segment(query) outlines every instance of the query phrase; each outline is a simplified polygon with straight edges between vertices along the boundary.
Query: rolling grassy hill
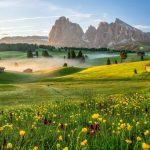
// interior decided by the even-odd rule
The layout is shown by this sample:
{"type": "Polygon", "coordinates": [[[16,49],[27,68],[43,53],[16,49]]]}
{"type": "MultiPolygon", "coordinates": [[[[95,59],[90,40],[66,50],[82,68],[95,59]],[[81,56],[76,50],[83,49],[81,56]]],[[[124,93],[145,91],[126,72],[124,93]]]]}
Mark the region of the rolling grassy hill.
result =
{"type": "Polygon", "coordinates": [[[15,73],[17,72],[3,72],[5,73],[0,73],[0,84],[8,84],[21,83],[30,82],[35,80],[35,76],[31,74],[17,73],[19,72],[15,73]]]}
{"type": "MultiPolygon", "coordinates": [[[[137,79],[150,79],[150,75],[147,73],[145,73],[145,64],[150,63],[150,61],[140,61],[142,62],[127,63],[119,64],[109,65],[93,67],[89,68],[74,74],[61,77],[55,78],[52,79],[62,80],[66,80],[64,81],[71,80],[106,80],[120,80],[137,79]],[[137,74],[134,73],[135,68],[137,70],[137,74]]],[[[49,79],[44,79],[44,81],[49,81],[49,79]]]]}
{"type": "Polygon", "coordinates": [[[64,76],[76,73],[81,71],[85,69],[84,68],[72,67],[66,67],[57,69],[53,70],[50,70],[48,69],[35,72],[34,74],[39,75],[45,77],[57,77],[64,76]]]}
{"type": "Polygon", "coordinates": [[[73,77],[73,79],[126,79],[134,77],[136,78],[136,76],[141,75],[141,74],[145,72],[145,64],[149,62],[150,61],[145,61],[147,62],[142,62],[128,63],[113,65],[107,66],[93,67],[85,70],[70,77],[73,77]],[[136,69],[138,73],[137,75],[134,74],[134,69],[136,69]]]}
{"type": "Polygon", "coordinates": [[[85,69],[81,68],[73,67],[66,67],[68,68],[63,68],[52,70],[44,70],[33,73],[26,73],[12,72],[8,72],[0,73],[0,84],[10,84],[21,83],[25,83],[38,82],[45,79],[51,79],[55,77],[60,77],[65,76],[79,72],[85,69]]]}
{"type": "Polygon", "coordinates": [[[150,61],[140,61],[142,62],[126,63],[118,64],[99,66],[93,67],[85,69],[86,68],[69,67],[65,68],[61,68],[53,70],[44,70],[36,72],[31,74],[8,72],[2,73],[0,74],[0,78],[1,84],[6,84],[23,83],[40,82],[59,81],[72,81],[101,80],[135,80],[142,79],[142,80],[146,79],[150,79],[150,75],[149,74],[145,72],[145,64],[150,63],[150,61]],[[135,68],[137,70],[137,74],[134,73],[135,68]]]}

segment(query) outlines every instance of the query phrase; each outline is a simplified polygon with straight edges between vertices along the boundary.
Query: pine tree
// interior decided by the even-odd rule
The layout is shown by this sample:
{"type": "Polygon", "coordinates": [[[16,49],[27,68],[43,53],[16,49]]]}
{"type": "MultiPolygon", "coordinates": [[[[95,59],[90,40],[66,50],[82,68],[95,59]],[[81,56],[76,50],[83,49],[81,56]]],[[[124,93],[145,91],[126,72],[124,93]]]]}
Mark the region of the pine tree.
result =
{"type": "Polygon", "coordinates": [[[107,65],[111,65],[111,62],[109,58],[107,60],[107,65]]]}
{"type": "Polygon", "coordinates": [[[27,53],[27,58],[33,58],[33,54],[31,50],[28,50],[27,53]]]}
{"type": "Polygon", "coordinates": [[[76,58],[76,54],[74,50],[72,50],[71,53],[71,58],[74,59],[76,58]]]}
{"type": "Polygon", "coordinates": [[[39,54],[37,50],[35,53],[36,57],[39,57],[39,54]]]}
{"type": "Polygon", "coordinates": [[[42,52],[42,56],[45,57],[50,57],[50,56],[47,50],[43,50],[42,52]]]}
{"type": "Polygon", "coordinates": [[[69,60],[71,58],[71,54],[69,50],[68,52],[68,56],[67,56],[69,60]]]}
{"type": "Polygon", "coordinates": [[[137,55],[141,57],[141,61],[143,61],[144,60],[145,52],[144,52],[141,51],[137,53],[137,55]]]}
{"type": "Polygon", "coordinates": [[[83,57],[83,54],[81,50],[78,52],[78,56],[76,57],[81,58],[83,57]]]}

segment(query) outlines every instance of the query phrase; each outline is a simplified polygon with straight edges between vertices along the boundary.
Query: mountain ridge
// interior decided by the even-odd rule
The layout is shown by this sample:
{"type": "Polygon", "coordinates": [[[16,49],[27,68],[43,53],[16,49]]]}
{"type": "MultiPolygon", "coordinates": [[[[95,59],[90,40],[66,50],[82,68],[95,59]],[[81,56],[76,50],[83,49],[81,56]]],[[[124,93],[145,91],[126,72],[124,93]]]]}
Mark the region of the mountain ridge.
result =
{"type": "Polygon", "coordinates": [[[57,19],[49,34],[49,41],[50,45],[54,46],[63,47],[87,47],[91,48],[92,47],[96,48],[105,47],[111,48],[116,47],[116,45],[138,42],[145,42],[150,43],[150,34],[148,31],[147,33],[140,30],[132,26],[117,18],[116,18],[115,22],[110,23],[104,22],[100,22],[99,26],[96,28],[91,25],[89,27],[85,33],[83,31],[79,24],[73,23],[67,18],[65,17],[59,17],[61,18],[57,19]],[[76,33],[78,31],[80,34],[76,33]],[[67,24],[68,26],[65,25],[67,24]],[[57,32],[60,31],[62,32],[57,32]],[[58,39],[56,38],[59,37],[58,39]]]}
{"type": "Polygon", "coordinates": [[[0,43],[12,44],[21,43],[35,44],[40,45],[44,45],[42,44],[46,45],[50,44],[48,42],[48,37],[46,36],[14,36],[12,37],[5,37],[0,39],[0,43]]]}

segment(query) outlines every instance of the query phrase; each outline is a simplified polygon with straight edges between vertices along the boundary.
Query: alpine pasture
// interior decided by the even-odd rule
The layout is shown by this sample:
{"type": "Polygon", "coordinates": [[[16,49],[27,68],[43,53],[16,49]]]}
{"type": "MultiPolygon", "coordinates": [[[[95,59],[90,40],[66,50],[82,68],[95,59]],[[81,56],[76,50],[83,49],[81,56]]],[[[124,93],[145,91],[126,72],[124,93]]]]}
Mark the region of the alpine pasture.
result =
{"type": "MultiPolygon", "coordinates": [[[[150,148],[150,112],[150,74],[145,71],[145,65],[150,63],[148,54],[145,61],[139,61],[139,57],[132,54],[130,54],[125,62],[116,64],[99,66],[106,63],[107,58],[96,58],[87,60],[87,65],[72,67],[74,66],[65,67],[61,67],[53,69],[47,69],[36,71],[32,73],[27,73],[8,71],[0,74],[0,148],[3,150],[7,149],[22,150],[97,150],[142,150],[140,149],[146,150],[150,148]],[[138,62],[131,62],[131,60],[135,60],[138,62]]],[[[19,57],[24,57],[25,53],[14,54],[14,58],[19,57]]],[[[112,63],[116,58],[119,62],[119,56],[116,56],[111,59],[112,63]]],[[[6,53],[2,55],[6,57],[6,53]]]]}

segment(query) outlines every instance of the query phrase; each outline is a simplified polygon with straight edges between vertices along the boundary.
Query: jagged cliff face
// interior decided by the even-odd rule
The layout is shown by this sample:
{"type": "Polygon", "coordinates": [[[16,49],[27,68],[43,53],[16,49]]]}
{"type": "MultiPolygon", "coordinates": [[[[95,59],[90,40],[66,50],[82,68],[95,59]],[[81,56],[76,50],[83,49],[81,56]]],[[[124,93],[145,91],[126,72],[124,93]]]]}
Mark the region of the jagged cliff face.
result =
{"type": "Polygon", "coordinates": [[[94,45],[95,36],[97,31],[95,27],[91,26],[87,29],[87,30],[83,37],[83,39],[87,44],[88,46],[93,47],[94,47],[93,43],[94,45]]]}
{"type": "Polygon", "coordinates": [[[57,20],[56,20],[55,24],[52,28],[52,29],[49,34],[49,43],[52,45],[62,47],[68,46],[69,47],[85,47],[86,45],[86,44],[83,40],[82,38],[84,34],[83,30],[82,29],[78,24],[72,23],[71,23],[68,18],[67,20],[65,17],[62,17],[57,20]]]}
{"type": "MultiPolygon", "coordinates": [[[[93,41],[92,45],[95,47],[112,47],[120,44],[124,44],[136,42],[149,42],[150,44],[150,35],[149,33],[145,33],[129,25],[118,19],[115,19],[117,20],[113,23],[109,24],[105,22],[101,22],[98,27],[96,31],[95,37],[93,37],[93,41]]],[[[91,47],[90,43],[88,46],[91,47]]]]}
{"type": "Polygon", "coordinates": [[[137,42],[145,42],[150,43],[150,33],[145,33],[127,24],[119,19],[118,19],[113,23],[109,24],[106,22],[101,22],[98,27],[97,29],[91,25],[88,29],[84,34],[82,29],[81,28],[78,24],[72,23],[67,19],[64,17],[60,17],[56,22],[51,31],[49,35],[49,43],[52,45],[62,47],[66,46],[67,47],[97,47],[95,48],[104,47],[113,47],[117,45],[130,43],[137,42]]]}

